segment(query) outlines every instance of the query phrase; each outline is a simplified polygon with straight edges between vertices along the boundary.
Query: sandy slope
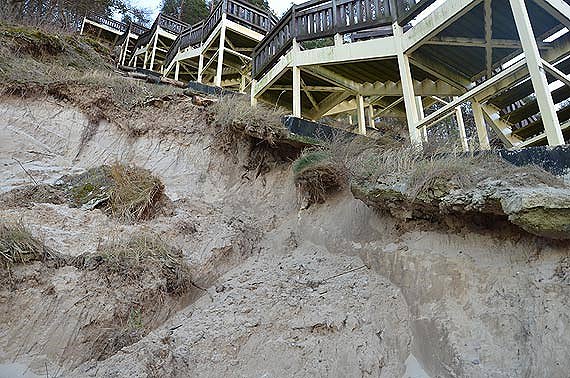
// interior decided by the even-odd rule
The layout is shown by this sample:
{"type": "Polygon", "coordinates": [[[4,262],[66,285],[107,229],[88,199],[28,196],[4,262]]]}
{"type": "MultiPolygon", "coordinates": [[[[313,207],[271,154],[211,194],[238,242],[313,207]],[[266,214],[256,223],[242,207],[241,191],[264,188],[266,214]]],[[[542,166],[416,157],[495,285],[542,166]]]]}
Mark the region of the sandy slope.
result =
{"type": "Polygon", "coordinates": [[[99,287],[96,283],[78,281],[79,273],[72,267],[46,271],[37,265],[21,270],[24,284],[17,293],[4,289],[0,295],[0,358],[14,369],[13,363],[31,366],[33,373],[45,374],[45,368],[64,376],[131,376],[326,377],[424,377],[423,369],[432,377],[566,377],[570,369],[569,306],[570,286],[552,275],[561,258],[568,256],[568,247],[523,235],[480,234],[468,229],[451,235],[429,226],[399,227],[390,217],[376,213],[344,192],[324,205],[298,210],[295,188],[286,165],[256,179],[228,157],[210,147],[211,134],[204,123],[189,124],[187,136],[170,137],[157,134],[135,139],[124,136],[114,126],[102,123],[93,139],[78,152],[81,129],[87,121],[72,109],[50,102],[7,100],[0,105],[0,155],[2,192],[32,181],[13,158],[17,158],[37,181],[50,182],[64,174],[118,160],[143,166],[161,177],[175,206],[174,214],[136,225],[120,224],[97,211],[87,212],[60,205],[39,204],[27,209],[0,206],[1,219],[21,219],[51,247],[70,256],[95,251],[98,242],[144,230],[155,231],[182,249],[193,270],[198,289],[176,303],[165,303],[166,311],[146,337],[103,361],[93,361],[87,344],[94,333],[88,326],[102,310],[106,301],[116,300],[116,295],[102,291],[95,299],[82,297],[99,287]],[[43,292],[53,286],[48,298],[43,292]],[[34,272],[43,276],[34,280],[34,272]]]}

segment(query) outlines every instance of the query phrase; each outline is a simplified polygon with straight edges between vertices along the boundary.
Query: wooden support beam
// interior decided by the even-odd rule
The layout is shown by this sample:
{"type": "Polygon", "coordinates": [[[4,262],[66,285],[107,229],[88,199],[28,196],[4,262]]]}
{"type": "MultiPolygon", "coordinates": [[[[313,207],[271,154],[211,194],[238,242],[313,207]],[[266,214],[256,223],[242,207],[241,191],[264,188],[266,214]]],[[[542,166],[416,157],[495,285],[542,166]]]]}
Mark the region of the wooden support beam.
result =
{"type": "Polygon", "coordinates": [[[222,26],[220,33],[220,41],[217,56],[218,56],[217,69],[215,81],[215,85],[219,87],[221,86],[223,69],[224,53],[225,46],[226,32],[225,19],[226,21],[226,13],[223,13],[221,22],[222,26]]]}
{"type": "Polygon", "coordinates": [[[496,109],[492,109],[490,105],[481,105],[482,110],[484,118],[487,123],[496,134],[506,148],[511,148],[516,145],[520,143],[520,140],[516,138],[512,135],[512,127],[502,120],[496,109]]]}
{"type": "Polygon", "coordinates": [[[469,150],[468,142],[466,132],[464,120],[461,106],[457,106],[455,109],[455,115],[459,133],[460,141],[464,152],[468,152],[469,150]]]}
{"type": "Polygon", "coordinates": [[[317,120],[321,118],[325,115],[332,109],[336,106],[344,101],[352,95],[346,91],[344,92],[336,92],[331,94],[319,103],[319,107],[318,110],[314,110],[307,113],[307,117],[313,120],[317,120]]]}
{"type": "Polygon", "coordinates": [[[375,117],[379,117],[383,114],[387,112],[392,109],[399,104],[405,100],[403,99],[405,98],[401,97],[377,112],[376,111],[375,117]]]}
{"type": "MultiPolygon", "coordinates": [[[[313,92],[342,92],[347,91],[344,89],[339,87],[319,86],[313,86],[307,85],[303,87],[303,88],[308,91],[313,92]]],[[[273,85],[266,90],[271,91],[290,91],[292,90],[292,86],[288,85],[273,85]]]]}
{"type": "Polygon", "coordinates": [[[203,79],[204,65],[204,55],[200,53],[199,58],[198,72],[197,81],[198,83],[202,83],[203,79]]]}
{"type": "Polygon", "coordinates": [[[568,75],[564,73],[558,69],[553,65],[544,60],[542,62],[544,66],[545,69],[549,72],[555,77],[566,85],[570,87],[570,75],[568,75]]]}
{"type": "Polygon", "coordinates": [[[430,39],[446,28],[452,23],[464,15],[480,3],[483,0],[455,0],[444,2],[426,17],[420,21],[409,30],[405,34],[402,42],[404,51],[410,54],[417,49],[426,41],[430,39]]]}
{"type": "Polygon", "coordinates": [[[292,67],[293,83],[293,116],[297,117],[301,117],[302,112],[301,107],[301,71],[299,67],[292,67]]]}
{"type": "MultiPolygon", "coordinates": [[[[462,37],[435,37],[424,43],[426,45],[454,46],[461,47],[468,47],[485,48],[489,46],[493,48],[518,49],[522,48],[520,41],[507,39],[490,39],[488,42],[486,39],[462,37]]],[[[550,43],[542,42],[538,43],[539,49],[544,49],[544,50],[552,48],[550,43]]]]}
{"type": "Polygon", "coordinates": [[[367,112],[368,124],[370,128],[375,128],[374,108],[373,106],[374,105],[369,105],[367,108],[367,112]]]}
{"type": "Polygon", "coordinates": [[[344,88],[354,93],[358,93],[360,89],[360,84],[344,77],[334,72],[329,69],[319,66],[302,67],[304,71],[308,72],[317,77],[327,81],[333,84],[344,88]]]}
{"type": "Polygon", "coordinates": [[[394,36],[396,40],[397,57],[404,101],[405,105],[410,141],[414,145],[420,145],[421,147],[422,142],[420,133],[416,127],[418,120],[418,112],[416,106],[413,83],[410,64],[408,56],[404,52],[402,45],[403,28],[396,22],[393,25],[394,36]]]}
{"type": "Polygon", "coordinates": [[[485,44],[486,64],[486,68],[487,78],[491,78],[493,74],[493,61],[492,30],[493,32],[492,23],[492,7],[491,0],[484,0],[485,34],[485,44]]]}
{"type": "Polygon", "coordinates": [[[176,62],[175,66],[175,70],[174,79],[178,81],[179,79],[180,66],[180,62],[176,62]]]}
{"type": "Polygon", "coordinates": [[[548,139],[549,145],[553,146],[566,144],[562,133],[553,100],[549,88],[542,59],[540,55],[526,6],[523,0],[509,0],[511,5],[517,29],[523,48],[529,72],[534,89],[544,126],[548,139]]]}
{"type": "Polygon", "coordinates": [[[301,84],[303,91],[313,106],[314,109],[318,109],[318,103],[315,99],[314,97],[307,88],[302,78],[301,79],[301,84]]]}
{"type": "Polygon", "coordinates": [[[525,67],[525,60],[517,62],[485,82],[475,87],[469,91],[428,116],[423,120],[417,124],[418,129],[424,126],[430,126],[442,119],[446,117],[455,110],[455,107],[461,103],[466,101],[472,98],[476,98],[478,94],[482,93],[488,88],[493,86],[505,78],[510,76],[525,67]]]}
{"type": "Polygon", "coordinates": [[[362,135],[366,135],[366,122],[365,113],[364,98],[362,95],[358,94],[356,95],[357,107],[358,131],[358,133],[362,135]]]}
{"type": "Polygon", "coordinates": [[[154,65],[156,54],[157,44],[159,35],[158,30],[155,35],[155,38],[153,38],[153,45],[152,49],[150,65],[149,69],[152,70],[154,70],[154,65]]]}
{"type": "Polygon", "coordinates": [[[490,150],[490,145],[484,117],[482,110],[481,104],[476,101],[472,101],[471,105],[472,105],[473,114],[477,130],[478,137],[481,150],[490,150]]]}
{"type": "Polygon", "coordinates": [[[533,0],[548,12],[560,22],[567,28],[570,29],[570,4],[563,0],[533,0]]]}
{"type": "Polygon", "coordinates": [[[257,82],[254,78],[251,83],[251,91],[250,100],[252,108],[257,106],[257,99],[255,96],[254,88],[256,87],[257,83],[257,82]]]}
{"type": "Polygon", "coordinates": [[[456,88],[460,89],[461,91],[465,91],[474,85],[470,79],[446,66],[432,59],[427,58],[419,52],[417,52],[410,56],[410,61],[413,65],[430,74],[456,88]]]}
{"type": "MultiPolygon", "coordinates": [[[[425,117],[422,98],[421,96],[416,96],[415,99],[416,107],[418,114],[418,119],[421,120],[425,117]]],[[[423,127],[420,131],[420,132],[423,142],[428,142],[427,128],[423,127]]]]}
{"type": "Polygon", "coordinates": [[[148,53],[148,47],[145,51],[144,59],[143,64],[143,69],[147,69],[148,53]]]}

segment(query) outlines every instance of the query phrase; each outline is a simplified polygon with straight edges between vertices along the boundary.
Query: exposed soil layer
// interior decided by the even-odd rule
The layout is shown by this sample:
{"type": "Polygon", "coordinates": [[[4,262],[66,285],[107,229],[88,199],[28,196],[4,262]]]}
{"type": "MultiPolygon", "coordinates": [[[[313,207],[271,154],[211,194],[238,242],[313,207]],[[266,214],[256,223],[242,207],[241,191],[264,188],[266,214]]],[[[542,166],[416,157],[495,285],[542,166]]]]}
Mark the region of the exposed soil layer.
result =
{"type": "Polygon", "coordinates": [[[14,204],[0,206],[0,217],[8,221],[21,221],[49,247],[66,256],[97,256],[103,246],[141,233],[153,233],[181,252],[193,283],[184,295],[158,295],[163,284],[159,276],[126,283],[103,270],[86,266],[53,267],[40,262],[14,268],[14,285],[0,289],[0,363],[0,371],[25,366],[38,375],[48,375],[117,377],[258,376],[289,377],[337,376],[409,377],[412,373],[426,377],[566,377],[570,367],[568,260],[568,243],[535,237],[512,229],[439,228],[421,221],[402,223],[363,204],[345,190],[331,196],[326,202],[300,211],[293,175],[287,159],[274,159],[261,170],[252,156],[256,148],[243,148],[230,155],[215,146],[216,130],[206,124],[203,110],[185,102],[168,104],[184,110],[184,120],[173,134],[171,122],[159,123],[149,111],[130,121],[144,126],[145,132],[136,135],[102,120],[87,141],[81,136],[92,120],[59,99],[49,98],[45,102],[4,98],[0,107],[0,135],[1,193],[11,192],[14,204]],[[101,210],[73,208],[55,198],[50,201],[38,200],[55,194],[38,188],[32,199],[17,205],[23,186],[53,184],[63,176],[119,161],[146,169],[162,180],[173,212],[134,224],[106,216],[101,210]]]}

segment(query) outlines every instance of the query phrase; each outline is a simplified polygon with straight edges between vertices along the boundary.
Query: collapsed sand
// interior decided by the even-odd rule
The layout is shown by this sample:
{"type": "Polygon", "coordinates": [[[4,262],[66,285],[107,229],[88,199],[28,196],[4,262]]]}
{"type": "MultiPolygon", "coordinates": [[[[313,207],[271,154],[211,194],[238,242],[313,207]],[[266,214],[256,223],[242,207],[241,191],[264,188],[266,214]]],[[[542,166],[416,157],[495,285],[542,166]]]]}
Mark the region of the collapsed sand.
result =
{"type": "Polygon", "coordinates": [[[121,302],[128,292],[145,292],[156,280],[145,280],[134,286],[121,286],[97,272],[70,266],[49,269],[39,262],[15,269],[20,282],[19,291],[1,290],[1,361],[29,366],[32,372],[78,376],[296,376],[364,376],[401,377],[414,360],[431,376],[539,376],[564,377],[568,369],[568,294],[564,262],[569,253],[566,245],[519,233],[506,240],[499,232],[465,229],[450,233],[416,223],[403,227],[388,216],[374,212],[345,191],[328,198],[327,203],[300,210],[289,164],[275,162],[269,171],[248,170],[244,153],[233,159],[211,145],[216,134],[200,121],[200,109],[186,117],[195,121],[177,134],[152,131],[136,138],[118,127],[102,121],[93,137],[81,147],[81,130],[90,120],[66,105],[10,100],[3,102],[1,134],[0,161],[7,168],[2,171],[3,192],[32,184],[29,174],[41,183],[54,184],[60,177],[118,161],[147,169],[164,181],[165,193],[173,200],[173,212],[133,224],[105,215],[100,209],[84,210],[61,203],[38,204],[0,209],[2,219],[21,221],[50,248],[67,256],[96,255],[100,246],[150,231],[182,252],[194,284],[186,295],[157,301],[156,295],[143,301],[144,307],[158,310],[149,318],[121,302]],[[136,332],[114,351],[102,354],[91,347],[118,314],[120,328],[136,332]],[[145,332],[137,335],[141,319],[145,332]],[[27,174],[13,158],[23,163],[27,174]]]}

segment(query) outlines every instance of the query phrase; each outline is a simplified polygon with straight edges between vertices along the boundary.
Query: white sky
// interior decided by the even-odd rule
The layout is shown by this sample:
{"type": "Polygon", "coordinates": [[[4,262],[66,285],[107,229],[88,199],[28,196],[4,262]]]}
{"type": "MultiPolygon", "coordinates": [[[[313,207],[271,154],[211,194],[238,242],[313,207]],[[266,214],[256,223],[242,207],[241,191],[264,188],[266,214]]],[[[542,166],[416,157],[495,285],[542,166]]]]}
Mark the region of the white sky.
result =
{"type": "MultiPolygon", "coordinates": [[[[279,15],[283,14],[287,10],[289,9],[293,1],[289,0],[269,0],[269,3],[272,9],[279,15]]],[[[161,0],[136,0],[131,2],[135,5],[151,9],[156,14],[160,8],[161,0]]],[[[306,0],[297,0],[296,3],[302,2],[306,0]]]]}

